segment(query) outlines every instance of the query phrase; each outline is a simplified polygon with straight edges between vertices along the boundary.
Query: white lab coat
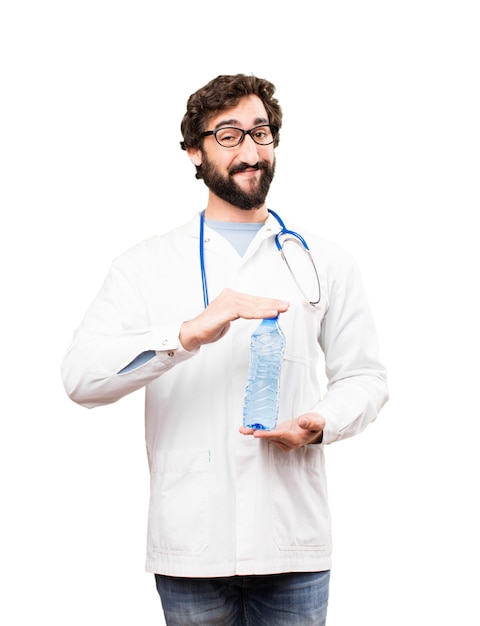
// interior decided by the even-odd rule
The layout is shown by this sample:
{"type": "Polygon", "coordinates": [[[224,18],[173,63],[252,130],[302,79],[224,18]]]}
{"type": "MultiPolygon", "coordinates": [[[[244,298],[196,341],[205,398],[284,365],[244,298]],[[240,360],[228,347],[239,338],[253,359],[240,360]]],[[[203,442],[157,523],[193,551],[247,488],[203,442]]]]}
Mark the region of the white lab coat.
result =
{"type": "Polygon", "coordinates": [[[115,260],[104,284],[76,332],[62,364],[63,383],[71,399],[87,407],[108,404],[141,387],[146,387],[146,440],[151,479],[146,570],[176,576],[196,577],[325,570],[331,567],[331,531],[324,462],[324,445],[358,433],[374,420],[387,398],[385,370],[378,358],[376,332],[357,267],[348,254],[334,244],[299,229],[310,246],[320,277],[323,298],[317,309],[305,302],[274,245],[274,236],[280,228],[271,214],[242,258],[220,234],[205,225],[205,260],[210,302],[225,286],[246,293],[285,299],[292,305],[279,319],[286,338],[281,387],[280,423],[313,410],[327,418],[323,442],[285,453],[270,443],[239,434],[248,364],[250,335],[259,321],[235,320],[225,337],[190,354],[177,340],[182,322],[197,315],[204,308],[199,260],[199,216],[168,234],[147,239],[115,260]],[[156,350],[156,357],[123,375],[117,373],[145,350],[156,350]],[[328,390],[320,390],[319,373],[324,353],[328,390]]]}

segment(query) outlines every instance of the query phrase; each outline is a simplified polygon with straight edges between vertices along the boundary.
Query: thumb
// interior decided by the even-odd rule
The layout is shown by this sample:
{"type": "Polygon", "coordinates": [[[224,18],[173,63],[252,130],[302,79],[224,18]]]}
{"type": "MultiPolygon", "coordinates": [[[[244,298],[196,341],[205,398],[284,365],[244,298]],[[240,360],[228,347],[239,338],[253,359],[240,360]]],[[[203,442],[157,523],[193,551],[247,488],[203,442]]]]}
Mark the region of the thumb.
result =
{"type": "Polygon", "coordinates": [[[316,430],[315,426],[309,419],[305,417],[301,417],[300,419],[299,417],[299,425],[302,429],[309,430],[316,430]]]}

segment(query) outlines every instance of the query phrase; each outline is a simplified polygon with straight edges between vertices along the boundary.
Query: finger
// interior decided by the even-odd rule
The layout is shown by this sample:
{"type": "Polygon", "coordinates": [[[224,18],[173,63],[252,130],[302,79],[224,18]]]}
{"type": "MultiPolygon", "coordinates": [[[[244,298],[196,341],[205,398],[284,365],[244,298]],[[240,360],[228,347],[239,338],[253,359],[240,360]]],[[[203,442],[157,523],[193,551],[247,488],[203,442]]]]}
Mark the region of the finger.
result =
{"type": "Polygon", "coordinates": [[[243,426],[239,428],[239,432],[245,435],[250,435],[255,433],[255,430],[251,428],[243,427],[243,426]]]}
{"type": "Polygon", "coordinates": [[[288,303],[278,302],[279,303],[269,301],[267,302],[259,302],[255,301],[255,302],[242,303],[240,307],[236,311],[237,316],[244,319],[254,319],[273,318],[284,312],[288,309],[288,303]]]}
{"type": "Polygon", "coordinates": [[[259,429],[261,430],[254,430],[254,436],[257,438],[263,438],[271,440],[277,440],[279,437],[278,431],[259,429]]]}
{"type": "Polygon", "coordinates": [[[224,289],[217,299],[223,312],[227,310],[231,312],[231,321],[239,317],[247,319],[259,319],[265,317],[276,317],[279,313],[287,311],[290,304],[286,301],[279,299],[261,297],[234,291],[230,289],[224,289]]]}

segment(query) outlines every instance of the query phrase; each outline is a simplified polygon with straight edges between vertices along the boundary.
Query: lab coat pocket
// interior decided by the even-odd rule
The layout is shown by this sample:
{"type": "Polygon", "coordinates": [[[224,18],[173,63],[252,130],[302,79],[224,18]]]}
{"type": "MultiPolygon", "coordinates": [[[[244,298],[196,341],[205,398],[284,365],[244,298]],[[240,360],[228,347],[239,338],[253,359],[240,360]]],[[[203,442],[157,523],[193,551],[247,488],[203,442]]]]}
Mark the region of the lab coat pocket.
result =
{"type": "Polygon", "coordinates": [[[150,542],[156,552],[190,555],[200,555],[208,545],[209,516],[208,511],[208,491],[210,456],[209,450],[179,450],[177,451],[159,451],[154,454],[151,470],[151,491],[149,513],[149,526],[150,542]]]}
{"type": "Polygon", "coordinates": [[[280,400],[279,423],[295,418],[308,411],[320,401],[321,395],[320,385],[317,381],[319,371],[318,367],[323,357],[320,346],[319,337],[322,319],[322,314],[308,304],[298,303],[291,306],[287,312],[280,317],[280,323],[286,338],[286,345],[282,367],[280,391],[280,400]]]}
{"type": "Polygon", "coordinates": [[[307,364],[314,360],[318,359],[320,352],[319,340],[322,321],[324,317],[327,304],[322,301],[322,305],[318,309],[305,302],[296,302],[292,303],[288,311],[280,316],[279,322],[286,338],[285,358],[294,361],[307,364]]]}
{"type": "Polygon", "coordinates": [[[300,551],[311,550],[326,552],[330,550],[331,540],[331,526],[326,483],[323,465],[324,461],[323,451],[320,446],[307,446],[287,453],[269,444],[269,469],[271,476],[272,519],[274,539],[280,550],[300,551]]]}

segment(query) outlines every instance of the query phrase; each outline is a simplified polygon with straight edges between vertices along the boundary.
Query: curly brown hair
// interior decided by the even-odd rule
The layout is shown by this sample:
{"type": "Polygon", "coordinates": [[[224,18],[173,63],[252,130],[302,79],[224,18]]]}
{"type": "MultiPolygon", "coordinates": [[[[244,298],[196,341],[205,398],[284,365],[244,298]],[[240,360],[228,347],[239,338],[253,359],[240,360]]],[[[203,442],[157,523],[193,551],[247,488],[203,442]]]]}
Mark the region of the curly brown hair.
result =
{"type": "MultiPolygon", "coordinates": [[[[195,148],[201,147],[203,139],[200,134],[206,130],[206,125],[209,119],[214,115],[226,109],[236,106],[242,97],[250,95],[256,95],[261,99],[265,107],[270,124],[275,125],[280,129],[282,121],[282,111],[277,99],[273,97],[275,86],[267,80],[242,74],[235,75],[221,75],[211,81],[190,96],[187,102],[187,110],[181,123],[181,132],[184,139],[180,143],[182,149],[195,148]]],[[[275,148],[279,141],[279,134],[277,133],[275,139],[274,144],[275,148]]]]}

